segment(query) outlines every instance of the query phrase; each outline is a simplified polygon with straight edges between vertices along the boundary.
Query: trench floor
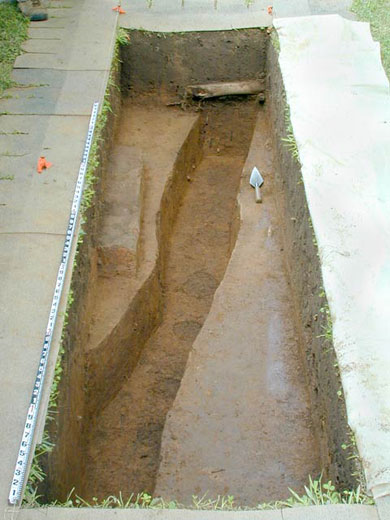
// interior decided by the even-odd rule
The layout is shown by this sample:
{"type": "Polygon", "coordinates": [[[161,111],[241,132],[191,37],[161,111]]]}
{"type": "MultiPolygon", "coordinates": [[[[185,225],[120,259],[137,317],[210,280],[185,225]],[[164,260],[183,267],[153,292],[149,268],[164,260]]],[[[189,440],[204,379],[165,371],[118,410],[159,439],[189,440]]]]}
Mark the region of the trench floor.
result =
{"type": "MultiPolygon", "coordinates": [[[[162,323],[146,343],[135,369],[116,396],[103,411],[90,431],[88,440],[86,497],[103,497],[112,494],[146,491],[153,493],[159,465],[161,438],[166,416],[172,405],[182,378],[190,349],[208,313],[215,291],[223,277],[230,256],[233,237],[232,223],[236,216],[236,199],[242,169],[249,146],[256,113],[256,104],[241,103],[221,106],[204,115],[204,157],[196,170],[182,173],[188,176],[188,182],[169,242],[169,256],[164,275],[164,306],[162,323]],[[245,121],[240,123],[244,113],[245,121]]],[[[149,150],[145,150],[145,141],[142,146],[148,157],[148,171],[158,174],[159,162],[153,165],[154,143],[150,141],[149,150]]],[[[154,118],[143,118],[142,135],[148,142],[148,122],[151,136],[156,130],[154,118]]],[[[127,144],[132,147],[140,143],[140,133],[136,137],[128,136],[127,144]]],[[[130,105],[124,112],[124,116],[132,110],[130,105]]],[[[152,182],[148,189],[153,189],[152,182]]]]}
{"type": "Polygon", "coordinates": [[[260,503],[284,499],[289,496],[288,487],[302,493],[309,475],[316,476],[320,471],[319,450],[314,432],[305,371],[300,350],[300,337],[295,323],[294,308],[286,269],[282,236],[283,225],[276,203],[278,195],[273,180],[273,163],[267,114],[265,106],[258,114],[252,142],[243,172],[239,195],[241,223],[235,246],[223,279],[215,294],[212,307],[203,326],[192,347],[180,388],[165,423],[155,495],[169,499],[179,497],[183,504],[191,503],[193,495],[215,497],[219,495],[233,495],[237,505],[255,507],[260,503]],[[249,174],[255,164],[265,177],[262,204],[255,204],[253,188],[248,184],[249,174]]]}
{"type": "MultiPolygon", "coordinates": [[[[164,300],[162,322],[146,342],[136,366],[117,394],[99,415],[88,431],[85,498],[142,492],[159,493],[188,505],[192,494],[236,494],[235,483],[240,483],[239,499],[249,505],[255,505],[261,497],[267,499],[282,498],[288,494],[287,484],[303,485],[310,470],[317,467],[316,447],[310,419],[307,394],[289,295],[289,290],[278,236],[268,240],[269,246],[259,252],[263,271],[255,274],[269,283],[259,294],[261,308],[271,308],[261,322],[267,342],[254,340],[247,352],[254,358],[245,363],[245,371],[240,374],[233,367],[242,367],[242,359],[236,358],[237,339],[226,346],[230,350],[217,365],[213,361],[214,340],[207,341],[203,351],[207,378],[212,380],[213,392],[197,395],[196,376],[185,389],[188,356],[208,316],[215,292],[223,279],[231,254],[237,226],[237,195],[255,124],[258,110],[255,102],[210,103],[203,113],[204,131],[203,159],[195,170],[182,173],[188,176],[188,183],[169,240],[169,255],[162,278],[164,300]],[[230,371],[242,380],[244,391],[240,405],[247,411],[232,421],[237,405],[232,394],[231,380],[228,375],[230,371]],[[217,395],[225,410],[224,414],[205,412],[208,399],[211,407],[217,395]],[[176,436],[172,428],[164,446],[164,429],[169,414],[170,426],[176,421],[176,436]],[[267,456],[250,456],[246,448],[255,445],[267,456]],[[220,454],[224,464],[216,466],[212,461],[215,453],[220,454]],[[289,413],[289,393],[294,392],[292,408],[298,413],[289,413]],[[253,482],[248,493],[241,493],[246,481],[253,482]],[[291,446],[292,455],[284,464],[285,452],[291,446]],[[180,404],[174,405],[180,387],[180,404]],[[202,433],[191,437],[190,430],[202,433]],[[193,410],[189,416],[182,407],[193,410]],[[226,446],[224,439],[235,444],[226,446]],[[219,435],[223,429],[228,435],[219,435]],[[288,330],[287,336],[279,331],[288,330]]],[[[136,147],[142,137],[148,142],[148,126],[144,124],[141,135],[127,137],[127,145],[136,147]]],[[[269,218],[277,226],[275,208],[271,201],[261,231],[267,233],[269,218]]],[[[158,172],[158,163],[152,164],[155,144],[151,139],[148,152],[149,171],[158,172]]],[[[267,140],[267,125],[262,125],[260,139],[267,140]]],[[[151,116],[148,120],[151,135],[157,130],[151,116]]],[[[263,148],[269,164],[272,152],[263,148]]],[[[122,117],[132,110],[130,101],[122,117]]]]}

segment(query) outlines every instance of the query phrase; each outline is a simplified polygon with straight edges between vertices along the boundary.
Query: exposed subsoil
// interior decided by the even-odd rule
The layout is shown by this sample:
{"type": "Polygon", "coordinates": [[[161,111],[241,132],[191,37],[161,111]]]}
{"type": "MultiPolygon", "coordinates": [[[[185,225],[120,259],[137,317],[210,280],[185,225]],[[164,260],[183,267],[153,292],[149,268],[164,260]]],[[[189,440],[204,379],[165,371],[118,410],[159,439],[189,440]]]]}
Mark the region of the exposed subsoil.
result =
{"type": "Polygon", "coordinates": [[[219,495],[233,495],[237,504],[254,507],[261,503],[288,498],[288,487],[302,492],[309,475],[316,476],[321,469],[317,439],[314,433],[306,376],[301,356],[301,338],[295,320],[295,310],[285,264],[285,254],[281,231],[282,223],[275,203],[279,195],[275,184],[270,132],[266,108],[259,110],[248,158],[244,167],[239,196],[241,223],[235,246],[223,279],[214,296],[213,304],[206,321],[193,345],[179,391],[165,423],[155,494],[168,500],[177,498],[184,504],[191,504],[193,495],[215,497],[219,495]],[[265,179],[262,204],[254,204],[254,191],[247,180],[254,165],[260,169],[265,179]]]}
{"type": "Polygon", "coordinates": [[[65,499],[71,488],[86,499],[146,491],[189,505],[192,494],[233,494],[240,505],[252,506],[261,501],[287,498],[289,486],[300,491],[310,475],[315,476],[322,470],[343,488],[354,487],[352,453],[339,447],[349,443],[345,409],[335,397],[340,385],[333,349],[323,339],[324,318],[318,314],[321,276],[299,169],[280,140],[285,134],[283,86],[275,54],[270,63],[271,86],[265,108],[260,109],[253,98],[206,102],[199,107],[166,107],[165,102],[177,102],[186,84],[266,76],[266,35],[257,30],[163,36],[138,30],[132,33],[132,45],[123,48],[122,86],[133,96],[125,100],[109,161],[111,166],[104,169],[102,187],[96,207],[104,209],[105,226],[96,217],[89,248],[83,258],[88,277],[79,279],[78,309],[75,313],[59,409],[58,443],[51,458],[50,497],[65,499]],[[257,206],[247,180],[254,164],[266,175],[262,204],[257,206]]]}
{"type": "MultiPolygon", "coordinates": [[[[164,237],[169,241],[167,261],[162,274],[163,283],[163,314],[161,324],[145,344],[136,367],[123,384],[120,390],[94,421],[88,433],[86,473],[88,477],[83,494],[86,498],[97,497],[102,498],[110,494],[146,491],[153,493],[159,465],[161,438],[166,416],[173,403],[184,372],[189,351],[208,314],[215,291],[223,277],[230,255],[236,227],[236,199],[242,170],[249,147],[257,110],[254,100],[222,103],[218,102],[210,103],[203,113],[204,135],[203,159],[196,169],[184,173],[188,179],[171,237],[164,237]]],[[[124,123],[119,130],[121,142],[133,146],[137,144],[134,135],[126,134],[126,117],[130,117],[134,104],[130,101],[121,114],[124,123]]],[[[154,123],[152,116],[148,124],[145,119],[142,129],[143,136],[147,136],[149,123],[152,136],[154,123]]],[[[149,139],[148,160],[152,162],[156,144],[149,139]]],[[[153,189],[152,183],[145,189],[153,189]]],[[[156,163],[154,171],[159,170],[156,163]]]]}

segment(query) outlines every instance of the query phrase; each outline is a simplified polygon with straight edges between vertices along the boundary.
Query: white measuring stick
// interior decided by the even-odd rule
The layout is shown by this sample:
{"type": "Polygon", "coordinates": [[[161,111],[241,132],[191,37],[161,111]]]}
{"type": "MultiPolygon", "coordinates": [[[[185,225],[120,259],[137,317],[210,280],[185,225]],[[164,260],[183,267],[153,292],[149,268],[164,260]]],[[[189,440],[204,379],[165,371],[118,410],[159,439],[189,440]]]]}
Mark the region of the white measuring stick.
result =
{"type": "Polygon", "coordinates": [[[95,102],[93,106],[86,140],[75,189],[61,260],[59,268],[47,326],[46,330],[38,369],[28,410],[25,424],[9,495],[9,504],[16,505],[20,502],[24,484],[39,408],[47,364],[50,349],[66,272],[75,231],[82,195],[87,167],[88,160],[98,113],[99,103],[95,102]]]}

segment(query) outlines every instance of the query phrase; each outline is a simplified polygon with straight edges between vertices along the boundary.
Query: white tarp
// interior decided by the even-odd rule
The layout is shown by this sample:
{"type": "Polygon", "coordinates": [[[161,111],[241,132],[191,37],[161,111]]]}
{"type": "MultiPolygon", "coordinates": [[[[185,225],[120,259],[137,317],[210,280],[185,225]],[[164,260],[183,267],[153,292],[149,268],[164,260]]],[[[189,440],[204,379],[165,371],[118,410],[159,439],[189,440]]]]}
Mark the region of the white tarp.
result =
{"type": "Polygon", "coordinates": [[[333,324],[333,334],[346,400],[349,424],[354,432],[370,489],[376,498],[390,493],[390,107],[389,84],[381,63],[379,43],[373,42],[368,24],[346,20],[336,15],[275,19],[280,41],[280,61],[295,137],[298,145],[306,194],[319,249],[324,283],[329,302],[333,324]]]}

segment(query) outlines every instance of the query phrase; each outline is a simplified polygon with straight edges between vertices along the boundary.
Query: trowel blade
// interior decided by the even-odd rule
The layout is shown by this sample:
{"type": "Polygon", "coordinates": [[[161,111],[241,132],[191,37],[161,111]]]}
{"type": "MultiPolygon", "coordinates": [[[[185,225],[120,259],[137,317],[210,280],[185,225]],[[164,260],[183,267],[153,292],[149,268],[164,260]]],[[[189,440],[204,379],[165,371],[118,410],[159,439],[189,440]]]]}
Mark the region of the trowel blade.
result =
{"type": "Polygon", "coordinates": [[[264,180],[261,175],[257,167],[254,167],[251,174],[250,178],[250,182],[251,186],[255,187],[258,186],[260,187],[263,184],[264,180]]]}

